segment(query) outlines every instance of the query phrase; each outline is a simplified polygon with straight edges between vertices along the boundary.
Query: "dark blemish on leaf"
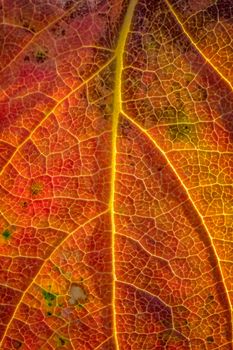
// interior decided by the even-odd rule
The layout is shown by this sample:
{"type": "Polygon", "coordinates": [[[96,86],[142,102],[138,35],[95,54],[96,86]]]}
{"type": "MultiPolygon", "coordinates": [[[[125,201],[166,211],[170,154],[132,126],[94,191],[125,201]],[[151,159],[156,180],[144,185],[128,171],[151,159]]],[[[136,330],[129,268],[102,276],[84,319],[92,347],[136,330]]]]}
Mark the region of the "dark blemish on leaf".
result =
{"type": "Polygon", "coordinates": [[[20,349],[22,345],[22,342],[21,342],[17,340],[13,340],[13,345],[15,349],[20,349]]]}
{"type": "Polygon", "coordinates": [[[24,61],[30,61],[30,58],[27,54],[24,58],[24,61]]]}
{"type": "Polygon", "coordinates": [[[73,0],[69,0],[65,2],[64,6],[64,10],[66,10],[70,9],[73,4],[73,0]]]}
{"type": "Polygon", "coordinates": [[[64,346],[66,344],[66,340],[62,337],[60,337],[62,336],[58,337],[57,342],[57,346],[64,346]]]}
{"type": "Polygon", "coordinates": [[[166,319],[162,319],[161,322],[165,328],[170,328],[171,327],[171,323],[170,320],[166,319]]]}
{"type": "Polygon", "coordinates": [[[135,163],[132,156],[130,155],[128,155],[129,165],[133,167],[135,166],[135,163]]]}
{"type": "Polygon", "coordinates": [[[188,125],[182,124],[179,126],[179,133],[186,134],[190,132],[190,127],[188,125]]]}
{"type": "Polygon", "coordinates": [[[120,134],[125,137],[127,137],[129,135],[131,128],[131,126],[128,120],[123,120],[120,124],[120,134]]]}
{"type": "Polygon", "coordinates": [[[38,50],[35,55],[36,62],[39,63],[44,63],[47,58],[47,51],[38,50]]]}
{"type": "Polygon", "coordinates": [[[61,345],[65,345],[65,340],[61,338],[59,338],[59,340],[61,344],[61,345]]]}
{"type": "Polygon", "coordinates": [[[208,336],[206,339],[207,343],[209,343],[210,344],[214,342],[214,340],[213,336],[208,336]]]}
{"type": "Polygon", "coordinates": [[[166,165],[164,164],[165,165],[160,165],[157,169],[159,172],[163,170],[164,169],[166,165]]]}
{"type": "Polygon", "coordinates": [[[177,125],[171,125],[169,128],[169,132],[172,140],[180,140],[186,138],[187,135],[191,132],[191,128],[190,125],[184,124],[181,124],[177,125]]]}
{"type": "Polygon", "coordinates": [[[166,108],[163,112],[163,118],[165,118],[167,120],[173,121],[175,119],[176,115],[176,109],[174,107],[170,106],[166,108]]]}
{"type": "Polygon", "coordinates": [[[19,20],[21,24],[23,27],[23,28],[28,29],[32,32],[35,32],[35,29],[30,26],[30,21],[27,19],[21,16],[20,16],[19,20]]]}
{"type": "Polygon", "coordinates": [[[206,299],[206,303],[209,303],[213,301],[214,300],[214,296],[212,294],[208,295],[208,297],[206,299]]]}
{"type": "Polygon", "coordinates": [[[188,73],[184,75],[185,80],[186,84],[187,85],[196,77],[192,74],[188,73]]]}
{"type": "Polygon", "coordinates": [[[161,333],[159,333],[158,337],[163,343],[164,346],[165,344],[169,339],[171,335],[172,331],[171,330],[167,330],[161,333]]]}
{"type": "Polygon", "coordinates": [[[88,15],[89,11],[87,4],[85,2],[81,2],[77,8],[63,19],[66,20],[67,23],[71,23],[75,18],[79,17],[81,20],[84,16],[88,15]]]}
{"type": "Polygon", "coordinates": [[[22,24],[24,28],[29,28],[29,23],[27,22],[23,22],[23,24],[22,24]]]}
{"type": "Polygon", "coordinates": [[[184,121],[187,117],[186,113],[182,110],[179,110],[178,113],[178,120],[180,121],[184,121]]]}
{"type": "Polygon", "coordinates": [[[8,240],[11,236],[11,232],[7,229],[3,231],[2,235],[5,240],[8,240]]]}
{"type": "MultiPolygon", "coordinates": [[[[215,3],[214,5],[210,6],[203,12],[203,16],[206,20],[213,21],[218,21],[218,8],[215,3]]],[[[223,1],[225,0],[220,0],[223,1]]]]}
{"type": "Polygon", "coordinates": [[[179,82],[175,81],[172,83],[172,87],[173,91],[181,90],[182,88],[181,84],[179,82]]]}
{"type": "Polygon", "coordinates": [[[52,316],[52,312],[48,311],[47,314],[47,316],[52,316]]]}
{"type": "Polygon", "coordinates": [[[71,13],[69,17],[71,20],[75,19],[77,16],[77,11],[75,11],[71,13]]]}
{"type": "Polygon", "coordinates": [[[26,201],[22,201],[21,203],[20,201],[20,206],[23,208],[27,208],[28,206],[28,202],[26,201]]]}
{"type": "Polygon", "coordinates": [[[217,0],[217,6],[220,19],[223,18],[226,20],[233,20],[233,5],[232,0],[217,0]]]}
{"type": "MultiPolygon", "coordinates": [[[[60,272],[60,270],[58,266],[54,265],[52,268],[52,270],[59,272],[60,272]]],[[[62,271],[61,270],[61,272],[62,272],[62,271]]]]}
{"type": "Polygon", "coordinates": [[[194,101],[204,101],[206,100],[208,95],[207,94],[207,90],[199,85],[197,85],[197,89],[196,90],[192,92],[192,97],[194,101]]]}
{"type": "Polygon", "coordinates": [[[40,193],[43,189],[43,188],[42,184],[38,183],[33,183],[31,187],[31,191],[32,195],[36,195],[40,193]]]}
{"type": "Polygon", "coordinates": [[[64,36],[66,32],[65,29],[60,26],[59,23],[56,23],[51,29],[52,34],[57,38],[64,36]]]}

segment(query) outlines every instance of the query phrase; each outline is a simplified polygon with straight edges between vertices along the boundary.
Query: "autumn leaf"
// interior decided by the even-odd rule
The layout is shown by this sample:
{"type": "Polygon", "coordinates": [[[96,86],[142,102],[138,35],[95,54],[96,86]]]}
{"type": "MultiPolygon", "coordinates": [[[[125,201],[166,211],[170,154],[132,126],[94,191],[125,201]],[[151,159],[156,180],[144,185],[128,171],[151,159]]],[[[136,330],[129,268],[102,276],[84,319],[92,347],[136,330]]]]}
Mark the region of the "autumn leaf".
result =
{"type": "Polygon", "coordinates": [[[0,349],[7,350],[77,350],[194,350],[232,350],[233,256],[233,171],[232,143],[233,133],[233,2],[228,0],[0,0],[0,149],[1,183],[0,206],[0,349]]]}

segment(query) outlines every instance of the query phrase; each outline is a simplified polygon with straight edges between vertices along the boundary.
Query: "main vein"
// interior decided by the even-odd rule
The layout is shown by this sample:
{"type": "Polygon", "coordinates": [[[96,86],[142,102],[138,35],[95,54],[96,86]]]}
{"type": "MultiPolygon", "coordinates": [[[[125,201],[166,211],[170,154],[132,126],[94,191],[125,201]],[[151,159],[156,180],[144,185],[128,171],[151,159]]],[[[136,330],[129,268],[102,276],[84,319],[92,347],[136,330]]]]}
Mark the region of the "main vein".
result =
{"type": "Polygon", "coordinates": [[[116,349],[119,349],[119,346],[117,336],[116,313],[116,283],[115,256],[115,233],[116,233],[114,209],[115,201],[115,192],[116,170],[117,141],[117,135],[119,115],[121,111],[122,107],[122,101],[121,97],[122,85],[123,58],[125,46],[128,34],[129,33],[133,15],[137,0],[131,0],[128,7],[121,30],[118,43],[116,50],[116,57],[115,80],[114,100],[113,104],[112,137],[112,162],[111,167],[112,171],[111,176],[111,185],[110,198],[109,205],[111,214],[112,236],[112,263],[113,285],[112,297],[113,311],[113,333],[116,349]]]}

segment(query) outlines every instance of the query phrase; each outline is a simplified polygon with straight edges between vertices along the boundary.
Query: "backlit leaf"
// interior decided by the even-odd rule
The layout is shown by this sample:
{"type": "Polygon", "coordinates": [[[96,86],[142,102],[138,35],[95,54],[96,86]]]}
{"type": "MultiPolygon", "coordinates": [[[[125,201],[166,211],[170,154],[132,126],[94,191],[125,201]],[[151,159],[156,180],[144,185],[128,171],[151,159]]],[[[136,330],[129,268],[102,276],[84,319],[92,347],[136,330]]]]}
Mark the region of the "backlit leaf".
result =
{"type": "Polygon", "coordinates": [[[232,187],[233,89],[233,5],[231,0],[0,0],[0,164],[1,168],[0,223],[0,348],[6,350],[51,350],[55,349],[108,350],[195,350],[232,350],[233,256],[233,192],[232,187]]]}

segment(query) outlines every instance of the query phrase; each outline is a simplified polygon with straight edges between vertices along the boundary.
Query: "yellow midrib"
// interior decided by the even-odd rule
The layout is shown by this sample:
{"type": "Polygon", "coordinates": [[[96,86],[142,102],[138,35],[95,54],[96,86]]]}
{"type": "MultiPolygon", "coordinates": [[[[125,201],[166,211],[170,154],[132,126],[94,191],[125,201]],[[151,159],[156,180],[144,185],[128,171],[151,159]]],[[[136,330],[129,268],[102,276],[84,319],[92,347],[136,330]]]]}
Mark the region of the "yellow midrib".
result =
{"type": "Polygon", "coordinates": [[[115,303],[116,295],[115,291],[116,287],[115,254],[115,217],[114,213],[115,191],[116,170],[117,138],[117,134],[119,115],[122,109],[122,101],[121,97],[122,87],[121,81],[123,68],[123,58],[125,46],[127,38],[130,28],[135,7],[137,3],[137,0],[131,0],[127,9],[125,17],[122,25],[118,43],[116,50],[116,58],[115,79],[114,98],[113,105],[112,128],[112,155],[111,170],[112,168],[111,177],[111,186],[109,206],[111,215],[112,241],[112,263],[113,285],[112,295],[113,315],[113,335],[116,349],[119,349],[117,334],[116,315],[116,305],[115,303]]]}

